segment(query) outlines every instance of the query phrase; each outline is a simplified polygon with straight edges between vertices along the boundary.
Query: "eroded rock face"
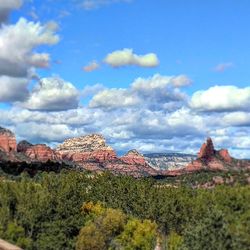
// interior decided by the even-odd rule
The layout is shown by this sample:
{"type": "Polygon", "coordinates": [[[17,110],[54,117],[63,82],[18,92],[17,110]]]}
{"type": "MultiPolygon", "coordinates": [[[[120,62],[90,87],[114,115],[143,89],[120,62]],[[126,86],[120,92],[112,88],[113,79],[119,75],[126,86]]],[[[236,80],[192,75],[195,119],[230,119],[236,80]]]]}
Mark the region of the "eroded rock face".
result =
{"type": "Polygon", "coordinates": [[[132,175],[136,177],[147,175],[156,174],[156,171],[147,164],[143,156],[135,150],[129,151],[126,155],[122,157],[118,157],[115,151],[111,147],[106,144],[105,138],[101,135],[95,134],[69,139],[62,144],[58,146],[56,152],[61,155],[62,159],[75,162],[84,169],[98,172],[108,170],[114,173],[121,174],[127,174],[132,175]]]}
{"type": "Polygon", "coordinates": [[[22,141],[20,141],[17,145],[17,152],[24,153],[25,153],[27,149],[33,146],[34,145],[25,140],[22,141]]]}
{"type": "Polygon", "coordinates": [[[120,158],[122,161],[128,164],[134,164],[147,165],[147,164],[145,160],[145,159],[142,154],[140,154],[137,150],[133,149],[135,150],[131,150],[125,155],[120,158]]]}
{"type": "Polygon", "coordinates": [[[63,159],[76,162],[83,162],[94,161],[100,163],[107,161],[116,159],[116,153],[112,150],[94,150],[96,151],[84,152],[78,152],[74,153],[74,152],[63,153],[59,151],[57,151],[62,158],[63,159]]]}
{"type": "Polygon", "coordinates": [[[206,143],[203,144],[198,154],[198,158],[191,163],[187,165],[187,167],[183,170],[184,174],[186,172],[193,172],[202,170],[221,171],[235,170],[246,169],[248,168],[248,162],[243,160],[238,160],[231,157],[228,151],[229,150],[224,149],[218,150],[218,151],[214,149],[213,143],[211,138],[208,138],[206,143]]]}
{"type": "Polygon", "coordinates": [[[13,134],[10,130],[0,127],[0,150],[4,151],[5,153],[16,152],[17,148],[16,139],[14,133],[13,134]]]}
{"type": "Polygon", "coordinates": [[[44,144],[38,144],[27,148],[24,153],[24,154],[32,160],[35,161],[47,162],[48,160],[53,161],[60,161],[61,159],[59,155],[53,150],[49,147],[44,144]]]}
{"type": "Polygon", "coordinates": [[[75,138],[65,140],[62,144],[57,147],[56,151],[63,159],[76,162],[85,162],[92,161],[99,162],[99,163],[107,161],[116,159],[116,154],[114,150],[109,146],[106,143],[105,139],[102,135],[96,134],[90,134],[92,135],[83,136],[75,138]]]}
{"type": "Polygon", "coordinates": [[[206,142],[206,143],[203,144],[201,148],[199,153],[198,154],[198,158],[208,160],[215,156],[215,151],[213,143],[211,138],[208,138],[206,142]]]}
{"type": "Polygon", "coordinates": [[[228,150],[224,149],[222,149],[218,151],[219,156],[224,160],[229,163],[232,162],[232,158],[229,153],[228,150]]]}
{"type": "Polygon", "coordinates": [[[106,140],[105,139],[102,135],[96,134],[92,134],[84,136],[69,139],[65,140],[62,144],[57,147],[57,151],[63,154],[68,153],[73,153],[71,152],[77,153],[88,152],[92,152],[98,150],[103,150],[112,151],[113,149],[109,146],[106,144],[106,140]]]}

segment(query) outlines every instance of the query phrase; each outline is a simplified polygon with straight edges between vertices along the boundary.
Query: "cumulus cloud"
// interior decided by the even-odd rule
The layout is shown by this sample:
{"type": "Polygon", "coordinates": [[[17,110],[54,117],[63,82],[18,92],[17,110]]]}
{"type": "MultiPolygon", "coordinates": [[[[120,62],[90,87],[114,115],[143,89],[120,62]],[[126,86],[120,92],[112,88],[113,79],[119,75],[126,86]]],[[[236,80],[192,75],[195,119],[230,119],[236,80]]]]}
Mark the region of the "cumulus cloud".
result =
{"type": "Polygon", "coordinates": [[[22,0],[1,0],[0,3],[0,23],[6,21],[8,18],[10,11],[14,9],[18,9],[20,8],[22,4],[22,0]]]}
{"type": "Polygon", "coordinates": [[[124,49],[122,50],[118,50],[108,54],[104,60],[104,62],[111,66],[116,68],[119,67],[133,65],[143,67],[155,67],[159,65],[159,60],[156,54],[152,53],[151,53],[144,55],[138,55],[133,52],[133,49],[124,49]]]}
{"type": "Polygon", "coordinates": [[[221,63],[217,65],[216,66],[214,69],[214,71],[219,72],[221,72],[219,73],[223,72],[228,69],[233,67],[235,65],[231,62],[224,62],[226,63],[221,63]]]}
{"type": "Polygon", "coordinates": [[[148,94],[152,93],[152,90],[162,90],[166,88],[167,86],[171,84],[171,81],[172,77],[168,76],[162,76],[159,74],[155,74],[155,75],[151,77],[145,78],[140,77],[135,80],[131,85],[133,90],[143,92],[148,94]]]}
{"type": "Polygon", "coordinates": [[[89,105],[92,108],[108,108],[106,109],[115,108],[119,108],[133,106],[139,104],[139,99],[136,95],[132,95],[125,89],[108,89],[100,92],[96,94],[90,102],[89,105]]]}
{"type": "MultiPolygon", "coordinates": [[[[158,74],[153,76],[148,78],[138,78],[131,84],[129,88],[125,89],[111,88],[113,89],[106,89],[97,93],[92,99],[88,105],[92,108],[99,108],[110,109],[130,107],[138,106],[142,106],[154,109],[162,108],[161,104],[167,108],[167,104],[175,104],[183,101],[187,96],[178,89],[173,86],[173,81],[172,81],[175,77],[162,76],[158,74]]],[[[170,105],[174,108],[175,105],[170,105]]]]}
{"type": "Polygon", "coordinates": [[[51,45],[55,44],[59,41],[59,37],[55,34],[56,28],[56,24],[52,22],[46,25],[41,25],[40,23],[28,22],[25,18],[20,18],[16,24],[10,25],[3,25],[0,30],[0,75],[5,75],[18,77],[22,77],[26,76],[29,68],[32,67],[43,68],[48,66],[50,58],[49,54],[45,53],[33,53],[34,49],[41,45],[51,45]]]}
{"type": "Polygon", "coordinates": [[[78,107],[79,99],[79,93],[77,89],[70,83],[63,80],[57,77],[52,77],[48,78],[44,78],[40,80],[39,84],[36,85],[30,94],[29,98],[26,102],[19,104],[22,106],[31,110],[57,111],[71,109],[78,107]]]}
{"type": "MultiPolygon", "coordinates": [[[[72,129],[68,126],[64,124],[54,124],[50,125],[45,123],[35,123],[31,122],[29,123],[19,124],[15,127],[15,131],[17,131],[19,139],[24,139],[37,143],[42,143],[40,142],[47,143],[60,142],[65,139],[71,137],[77,136],[79,135],[77,130],[72,129]],[[27,127],[29,132],[27,135],[27,127]]],[[[84,133],[84,129],[80,132],[84,133]]]]}
{"type": "Polygon", "coordinates": [[[133,1],[131,0],[84,0],[81,5],[85,10],[91,10],[99,8],[103,6],[121,2],[128,3],[133,1]]]}
{"type": "Polygon", "coordinates": [[[0,76],[0,102],[8,102],[23,101],[27,98],[29,94],[28,88],[28,82],[26,78],[14,78],[6,76],[0,76]]]}
{"type": "Polygon", "coordinates": [[[250,113],[246,112],[231,112],[226,114],[222,117],[223,123],[224,121],[226,125],[233,126],[250,126],[250,113]]]}
{"type": "Polygon", "coordinates": [[[95,61],[90,62],[88,65],[87,65],[83,67],[83,70],[86,72],[91,72],[96,70],[101,66],[95,61]]]}
{"type": "Polygon", "coordinates": [[[206,90],[198,91],[193,94],[191,99],[190,106],[195,109],[202,111],[215,111],[219,112],[226,111],[233,111],[250,110],[250,87],[243,88],[239,88],[235,86],[214,86],[206,90]]]}

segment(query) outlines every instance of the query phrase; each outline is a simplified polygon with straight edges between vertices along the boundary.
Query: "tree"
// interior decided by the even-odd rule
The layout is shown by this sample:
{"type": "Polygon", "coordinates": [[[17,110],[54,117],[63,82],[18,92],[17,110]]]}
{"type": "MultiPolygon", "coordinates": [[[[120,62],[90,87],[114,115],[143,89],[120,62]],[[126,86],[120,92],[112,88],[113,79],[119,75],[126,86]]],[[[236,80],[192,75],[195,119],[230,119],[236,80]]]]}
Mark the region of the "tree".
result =
{"type": "Polygon", "coordinates": [[[131,218],[127,223],[124,228],[124,230],[116,239],[113,244],[113,248],[116,249],[123,249],[127,250],[131,249],[140,250],[151,250],[155,248],[157,237],[157,227],[156,223],[152,222],[149,220],[145,220],[141,221],[141,220],[135,218],[131,218]]]}

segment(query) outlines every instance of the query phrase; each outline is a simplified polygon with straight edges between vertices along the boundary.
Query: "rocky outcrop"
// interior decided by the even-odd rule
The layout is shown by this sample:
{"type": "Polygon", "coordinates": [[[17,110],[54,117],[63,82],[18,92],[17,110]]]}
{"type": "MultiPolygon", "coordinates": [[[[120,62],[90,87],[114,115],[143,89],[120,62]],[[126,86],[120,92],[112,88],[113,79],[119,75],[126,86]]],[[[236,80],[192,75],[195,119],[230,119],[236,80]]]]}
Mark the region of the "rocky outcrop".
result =
{"type": "Polygon", "coordinates": [[[44,144],[38,144],[29,147],[25,150],[24,154],[33,161],[45,162],[50,161],[61,161],[61,157],[53,150],[49,147],[44,144]]]}
{"type": "Polygon", "coordinates": [[[63,143],[57,147],[56,152],[65,160],[72,161],[83,168],[87,170],[100,172],[107,170],[117,174],[126,174],[135,176],[135,177],[151,175],[152,174],[156,174],[156,171],[147,164],[143,156],[136,151],[137,150],[132,150],[122,157],[118,157],[115,152],[110,146],[106,144],[105,138],[101,135],[97,134],[93,134],[91,135],[83,136],[76,138],[68,139],[63,143]]]}
{"type": "Polygon", "coordinates": [[[17,147],[15,135],[9,130],[4,128],[0,127],[0,150],[1,150],[6,153],[15,152],[17,147]]]}
{"type": "Polygon", "coordinates": [[[20,141],[17,146],[17,152],[22,154],[26,156],[30,161],[35,162],[33,161],[41,162],[45,162],[50,161],[59,162],[61,161],[61,157],[60,155],[56,153],[57,152],[44,144],[38,144],[34,145],[25,140],[21,141],[20,141]]]}
{"type": "Polygon", "coordinates": [[[162,175],[174,176],[206,170],[204,171],[233,171],[250,170],[250,161],[244,160],[239,160],[234,158],[230,156],[228,150],[224,149],[219,150],[215,150],[212,139],[208,138],[206,142],[202,145],[196,159],[191,162],[184,167],[177,169],[169,169],[162,171],[162,175]]]}
{"type": "Polygon", "coordinates": [[[225,171],[232,170],[236,171],[240,170],[247,169],[250,167],[250,165],[248,161],[240,160],[235,159],[231,157],[228,151],[229,150],[224,149],[218,150],[218,151],[214,149],[213,143],[211,138],[208,138],[206,142],[202,146],[198,154],[198,158],[187,165],[187,167],[183,169],[184,173],[187,172],[191,172],[203,170],[220,171],[225,171]]]}
{"type": "Polygon", "coordinates": [[[229,153],[227,149],[222,149],[218,151],[218,154],[225,162],[230,163],[231,163],[233,159],[232,158],[229,153]]]}
{"type": "Polygon", "coordinates": [[[146,161],[145,160],[145,159],[142,154],[140,154],[137,150],[133,149],[135,150],[131,150],[126,154],[120,158],[123,162],[128,164],[132,164],[147,165],[146,161]]]}
{"type": "Polygon", "coordinates": [[[201,148],[199,153],[198,154],[198,158],[205,160],[209,160],[213,157],[215,156],[215,151],[213,143],[211,138],[208,138],[206,142],[206,143],[203,144],[201,148]]]}
{"type": "Polygon", "coordinates": [[[91,134],[89,135],[72,138],[66,140],[61,144],[57,147],[57,151],[62,154],[73,153],[71,152],[78,153],[87,152],[91,152],[99,150],[110,151],[114,151],[111,147],[106,144],[106,140],[105,139],[102,135],[98,134],[91,134]]]}
{"type": "Polygon", "coordinates": [[[105,139],[102,135],[96,134],[90,134],[92,135],[83,136],[75,138],[65,140],[62,144],[57,147],[56,151],[61,157],[63,159],[76,162],[94,162],[101,163],[107,161],[113,160],[117,157],[115,152],[111,147],[107,145],[105,139]]]}
{"type": "Polygon", "coordinates": [[[17,145],[17,152],[24,153],[25,153],[27,149],[33,146],[34,145],[25,140],[22,141],[20,141],[17,145]]]}

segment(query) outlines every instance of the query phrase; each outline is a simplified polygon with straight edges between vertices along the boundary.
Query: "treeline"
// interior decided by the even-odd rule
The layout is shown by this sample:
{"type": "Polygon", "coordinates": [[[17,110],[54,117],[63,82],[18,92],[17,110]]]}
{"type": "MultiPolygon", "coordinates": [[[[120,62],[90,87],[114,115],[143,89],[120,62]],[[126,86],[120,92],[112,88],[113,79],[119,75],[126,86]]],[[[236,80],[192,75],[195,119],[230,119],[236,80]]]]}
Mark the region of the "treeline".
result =
{"type": "Polygon", "coordinates": [[[161,185],[158,181],[151,179],[136,179],[126,176],[114,176],[108,173],[101,175],[96,175],[71,171],[63,171],[59,174],[51,173],[42,173],[32,178],[24,174],[14,181],[6,178],[0,179],[0,237],[27,249],[51,250],[64,249],[153,249],[156,244],[162,245],[162,249],[212,249],[250,249],[250,209],[249,205],[250,195],[250,187],[245,185],[226,186],[222,185],[210,190],[204,189],[195,189],[185,186],[181,186],[177,188],[161,185]]]}

